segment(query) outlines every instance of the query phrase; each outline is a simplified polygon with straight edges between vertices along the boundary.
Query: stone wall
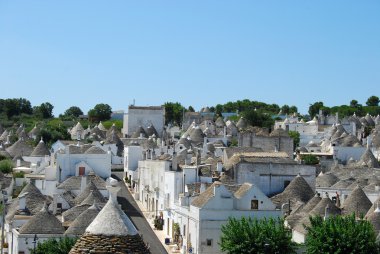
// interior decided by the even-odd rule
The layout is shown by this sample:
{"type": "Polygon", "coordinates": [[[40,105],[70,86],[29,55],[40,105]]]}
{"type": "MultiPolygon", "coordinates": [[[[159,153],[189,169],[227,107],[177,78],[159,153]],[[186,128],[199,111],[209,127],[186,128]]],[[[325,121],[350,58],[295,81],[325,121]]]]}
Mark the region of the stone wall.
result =
{"type": "Polygon", "coordinates": [[[279,136],[272,137],[268,136],[258,136],[254,133],[246,132],[248,133],[239,133],[238,138],[238,147],[253,147],[262,149],[264,152],[268,152],[281,151],[286,152],[289,156],[289,158],[293,158],[293,139],[289,137],[279,136]]]}

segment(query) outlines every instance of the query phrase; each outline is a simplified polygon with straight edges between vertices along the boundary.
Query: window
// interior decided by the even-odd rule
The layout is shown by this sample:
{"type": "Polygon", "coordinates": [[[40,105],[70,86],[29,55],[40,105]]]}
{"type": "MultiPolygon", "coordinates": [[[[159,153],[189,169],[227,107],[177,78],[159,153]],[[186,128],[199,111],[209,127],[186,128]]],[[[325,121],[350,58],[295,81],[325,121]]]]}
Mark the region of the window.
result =
{"type": "Polygon", "coordinates": [[[212,246],[212,239],[207,239],[206,242],[207,247],[208,246],[212,246]]]}
{"type": "Polygon", "coordinates": [[[183,234],[181,235],[185,235],[186,233],[186,225],[183,225],[183,234]]]}
{"type": "Polygon", "coordinates": [[[258,208],[258,200],[256,199],[252,200],[251,201],[251,209],[253,210],[257,210],[258,208]]]}
{"type": "Polygon", "coordinates": [[[58,209],[62,209],[62,203],[57,203],[57,207],[58,209]]]}

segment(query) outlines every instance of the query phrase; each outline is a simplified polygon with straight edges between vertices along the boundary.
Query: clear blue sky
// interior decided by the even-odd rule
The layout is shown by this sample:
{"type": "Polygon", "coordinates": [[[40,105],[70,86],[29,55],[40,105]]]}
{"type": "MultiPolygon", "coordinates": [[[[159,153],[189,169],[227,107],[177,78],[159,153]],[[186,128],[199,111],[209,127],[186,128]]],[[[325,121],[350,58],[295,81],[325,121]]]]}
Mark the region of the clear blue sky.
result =
{"type": "Polygon", "coordinates": [[[97,1],[93,0],[37,1],[0,0],[0,98],[26,97],[35,105],[48,101],[55,105],[54,114],[58,115],[71,106],[79,106],[85,113],[99,103],[108,103],[114,110],[125,109],[136,99],[136,105],[160,105],[167,101],[179,101],[186,107],[191,105],[197,110],[206,105],[210,106],[240,99],[247,99],[280,104],[296,105],[302,113],[306,113],[311,102],[322,101],[328,106],[347,104],[353,98],[364,104],[370,95],[380,96],[380,0],[356,1],[342,0],[298,1],[294,0],[262,1],[142,1],[97,1]]]}

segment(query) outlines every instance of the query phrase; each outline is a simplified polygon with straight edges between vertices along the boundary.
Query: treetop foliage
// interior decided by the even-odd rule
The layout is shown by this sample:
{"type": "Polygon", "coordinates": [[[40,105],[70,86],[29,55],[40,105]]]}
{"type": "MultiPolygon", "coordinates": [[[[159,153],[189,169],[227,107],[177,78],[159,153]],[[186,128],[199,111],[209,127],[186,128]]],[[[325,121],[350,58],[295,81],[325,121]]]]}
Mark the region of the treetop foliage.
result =
{"type": "Polygon", "coordinates": [[[32,252],[35,250],[31,249],[30,248],[31,253],[40,254],[68,254],[73,246],[74,246],[77,240],[77,238],[73,238],[66,237],[62,238],[57,239],[53,238],[49,239],[41,243],[39,242],[36,247],[35,252],[32,252]]]}
{"type": "Polygon", "coordinates": [[[358,116],[365,116],[367,113],[371,115],[376,115],[380,114],[379,97],[375,96],[370,96],[365,104],[368,106],[364,106],[354,99],[347,105],[334,106],[330,107],[325,106],[323,102],[319,101],[312,104],[310,104],[308,112],[311,118],[319,114],[319,110],[322,110],[324,115],[332,115],[338,113],[340,117],[344,117],[353,115],[354,113],[358,116]]]}
{"type": "Polygon", "coordinates": [[[334,253],[338,254],[353,253],[379,253],[379,247],[376,241],[376,237],[374,229],[372,225],[369,221],[362,219],[357,220],[354,214],[349,216],[334,216],[330,217],[325,220],[319,216],[310,218],[311,225],[306,227],[308,231],[305,243],[307,249],[307,253],[311,254],[324,253],[334,253]]]}
{"type": "Polygon", "coordinates": [[[289,229],[285,228],[283,219],[277,218],[278,219],[269,218],[260,219],[248,217],[249,218],[243,217],[241,219],[229,218],[227,224],[222,225],[221,232],[222,232],[220,242],[219,244],[222,250],[229,254],[262,253],[295,253],[295,244],[291,240],[292,234],[289,229]]]}

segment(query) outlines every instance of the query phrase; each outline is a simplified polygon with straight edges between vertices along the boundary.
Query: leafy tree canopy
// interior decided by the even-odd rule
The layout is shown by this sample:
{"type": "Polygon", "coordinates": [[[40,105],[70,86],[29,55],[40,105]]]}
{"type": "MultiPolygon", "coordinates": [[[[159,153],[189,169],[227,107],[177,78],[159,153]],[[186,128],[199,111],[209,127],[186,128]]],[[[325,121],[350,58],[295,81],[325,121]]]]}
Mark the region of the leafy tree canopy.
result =
{"type": "Polygon", "coordinates": [[[253,126],[270,128],[273,126],[274,122],[274,121],[270,115],[260,110],[250,110],[248,111],[244,111],[242,114],[249,124],[253,126]]]}
{"type": "Polygon", "coordinates": [[[180,125],[181,125],[183,114],[183,113],[185,109],[179,102],[172,103],[174,102],[167,102],[164,104],[165,110],[165,124],[171,123],[179,126],[180,125]]]}
{"type": "Polygon", "coordinates": [[[83,115],[83,112],[79,107],[75,106],[71,106],[71,107],[67,109],[64,113],[64,116],[69,116],[77,118],[78,117],[81,115],[83,115]]]}
{"type": "Polygon", "coordinates": [[[12,160],[8,159],[5,159],[0,161],[0,171],[5,174],[13,172],[12,171],[14,166],[12,160]]]}
{"type": "Polygon", "coordinates": [[[375,96],[372,96],[368,98],[367,103],[366,101],[367,106],[378,106],[380,101],[379,102],[379,97],[375,96]]]}
{"type": "Polygon", "coordinates": [[[111,119],[112,109],[108,104],[106,104],[100,103],[102,104],[98,104],[92,109],[88,112],[88,115],[91,121],[105,121],[111,119]]]}
{"type": "MultiPolygon", "coordinates": [[[[65,237],[64,238],[54,239],[49,239],[41,243],[38,243],[36,247],[35,254],[68,254],[73,246],[74,246],[77,240],[77,238],[73,238],[65,237]]],[[[31,253],[33,253],[33,249],[30,249],[31,253]]]]}
{"type": "Polygon", "coordinates": [[[55,117],[53,115],[53,110],[54,106],[50,103],[48,102],[44,102],[46,103],[43,103],[39,106],[37,106],[33,107],[33,113],[36,117],[46,119],[55,117]]]}
{"type": "Polygon", "coordinates": [[[299,146],[300,142],[300,133],[297,131],[290,131],[288,132],[290,137],[293,138],[294,148],[294,150],[299,146]]]}
{"type": "Polygon", "coordinates": [[[18,98],[14,98],[12,99],[0,99],[0,114],[3,113],[9,118],[10,118],[16,115],[27,114],[32,114],[33,112],[31,104],[29,100],[22,98],[16,99],[18,98]]]}
{"type": "Polygon", "coordinates": [[[319,216],[310,218],[311,226],[307,227],[308,232],[305,243],[307,248],[307,253],[311,254],[324,253],[334,253],[338,254],[353,253],[379,253],[379,247],[376,242],[376,236],[373,227],[369,221],[362,219],[357,221],[354,215],[344,217],[342,216],[333,216],[325,220],[319,216]]]}
{"type": "Polygon", "coordinates": [[[281,218],[275,219],[272,218],[268,219],[265,218],[260,220],[256,218],[247,217],[242,217],[241,219],[229,218],[227,224],[222,225],[221,232],[222,232],[220,242],[221,250],[229,254],[272,253],[295,253],[295,245],[291,240],[292,235],[291,231],[284,226],[284,222],[281,218]]]}

